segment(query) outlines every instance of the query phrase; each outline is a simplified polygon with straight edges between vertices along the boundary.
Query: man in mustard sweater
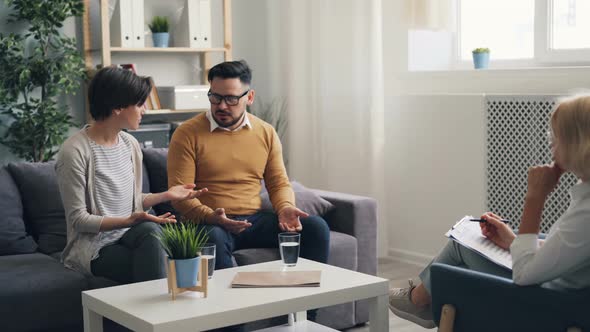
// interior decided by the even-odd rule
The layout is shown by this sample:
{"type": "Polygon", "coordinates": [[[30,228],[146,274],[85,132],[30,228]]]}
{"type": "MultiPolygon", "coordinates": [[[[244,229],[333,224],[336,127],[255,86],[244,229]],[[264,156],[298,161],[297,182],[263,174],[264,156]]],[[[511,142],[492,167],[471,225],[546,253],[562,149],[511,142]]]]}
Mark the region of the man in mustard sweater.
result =
{"type": "Polygon", "coordinates": [[[250,86],[252,74],[245,60],[218,64],[209,70],[208,79],[210,84],[209,99],[212,108],[206,113],[200,114],[185,122],[175,131],[170,144],[168,158],[168,182],[169,188],[178,184],[195,183],[198,189],[207,188],[208,192],[197,199],[174,202],[174,207],[186,218],[207,225],[211,241],[217,246],[216,269],[232,267],[232,251],[247,248],[278,248],[278,232],[301,232],[301,257],[326,263],[329,249],[329,229],[325,220],[318,216],[311,216],[297,208],[293,192],[283,163],[281,143],[273,127],[255,116],[246,112],[246,106],[253,104],[255,92],[250,86]],[[261,180],[264,180],[275,213],[261,212],[261,180]]]}

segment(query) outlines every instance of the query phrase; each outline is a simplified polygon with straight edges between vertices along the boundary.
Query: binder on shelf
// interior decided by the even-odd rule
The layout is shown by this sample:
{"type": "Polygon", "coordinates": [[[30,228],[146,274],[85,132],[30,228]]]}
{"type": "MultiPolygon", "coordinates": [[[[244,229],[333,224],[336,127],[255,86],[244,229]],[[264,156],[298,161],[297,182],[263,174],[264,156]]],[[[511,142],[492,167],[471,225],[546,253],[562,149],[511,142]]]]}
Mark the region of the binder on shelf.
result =
{"type": "Polygon", "coordinates": [[[150,100],[153,108],[152,109],[156,110],[161,109],[161,105],[158,93],[157,88],[153,79],[153,78],[150,77],[150,81],[152,86],[152,89],[150,94],[148,97],[150,100]]]}
{"type": "Polygon", "coordinates": [[[141,48],[145,47],[144,37],[145,33],[144,28],[144,7],[143,0],[119,0],[116,5],[110,23],[110,32],[111,46],[118,47],[137,48],[141,48]]]}
{"type": "Polygon", "coordinates": [[[179,23],[173,35],[174,40],[173,45],[177,47],[204,48],[211,48],[211,0],[186,0],[180,19],[179,23]]]}
{"type": "MultiPolygon", "coordinates": [[[[145,48],[145,32],[144,9],[144,0],[131,0],[132,6],[132,22],[133,44],[133,48],[145,48]]],[[[121,1],[126,1],[124,0],[118,0],[121,1]]]]}

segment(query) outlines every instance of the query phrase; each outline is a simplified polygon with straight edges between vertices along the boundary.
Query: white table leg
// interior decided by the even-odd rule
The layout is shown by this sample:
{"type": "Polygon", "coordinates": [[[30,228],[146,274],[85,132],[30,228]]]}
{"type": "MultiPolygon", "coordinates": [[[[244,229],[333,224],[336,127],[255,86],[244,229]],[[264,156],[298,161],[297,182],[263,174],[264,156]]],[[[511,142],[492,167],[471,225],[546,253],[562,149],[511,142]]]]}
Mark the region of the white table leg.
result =
{"type": "Polygon", "coordinates": [[[307,313],[306,311],[303,311],[295,313],[295,321],[297,322],[306,321],[307,319],[307,313]]]}
{"type": "Polygon", "coordinates": [[[103,317],[95,312],[83,306],[84,332],[103,332],[103,317]]]}
{"type": "Polygon", "coordinates": [[[369,322],[370,332],[380,332],[389,331],[389,324],[388,301],[388,295],[382,295],[377,297],[369,299],[369,322]]]}

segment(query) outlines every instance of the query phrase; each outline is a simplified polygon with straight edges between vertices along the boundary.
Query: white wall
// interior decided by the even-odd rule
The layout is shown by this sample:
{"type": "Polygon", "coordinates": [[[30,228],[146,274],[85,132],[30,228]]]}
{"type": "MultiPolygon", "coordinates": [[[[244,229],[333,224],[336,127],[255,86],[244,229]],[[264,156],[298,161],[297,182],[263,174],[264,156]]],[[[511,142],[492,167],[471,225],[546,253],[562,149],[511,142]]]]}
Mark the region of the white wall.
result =
{"type": "Polygon", "coordinates": [[[387,195],[390,202],[388,208],[389,254],[399,259],[420,263],[426,263],[446,241],[444,234],[452,223],[467,214],[479,215],[484,210],[485,190],[485,172],[483,95],[408,95],[390,99],[387,106],[395,111],[388,112],[386,118],[386,180],[387,195]]]}
{"type": "Polygon", "coordinates": [[[253,87],[256,92],[256,98],[267,102],[280,95],[280,86],[282,83],[271,79],[275,73],[279,71],[278,64],[280,60],[278,56],[279,51],[276,45],[280,44],[278,43],[277,36],[279,28],[273,13],[275,3],[267,0],[232,0],[233,18],[233,54],[234,60],[246,60],[252,69],[253,75],[253,87]]]}

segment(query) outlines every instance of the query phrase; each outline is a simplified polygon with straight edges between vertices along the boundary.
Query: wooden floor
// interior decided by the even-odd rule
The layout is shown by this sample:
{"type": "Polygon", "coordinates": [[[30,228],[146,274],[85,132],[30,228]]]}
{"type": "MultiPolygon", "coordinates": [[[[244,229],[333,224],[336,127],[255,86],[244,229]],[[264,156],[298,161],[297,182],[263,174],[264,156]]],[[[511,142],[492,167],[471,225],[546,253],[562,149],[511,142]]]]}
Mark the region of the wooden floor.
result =
{"type": "MultiPolygon", "coordinates": [[[[378,274],[379,276],[390,280],[390,287],[407,287],[408,284],[407,279],[411,278],[417,281],[417,277],[422,268],[414,265],[395,261],[385,258],[380,258],[378,264],[378,274]]],[[[425,329],[420,326],[400,318],[394,315],[389,311],[390,327],[389,331],[402,332],[411,332],[434,331],[434,330],[425,329]]],[[[347,332],[368,332],[370,327],[366,326],[358,327],[345,330],[347,332]]]]}

